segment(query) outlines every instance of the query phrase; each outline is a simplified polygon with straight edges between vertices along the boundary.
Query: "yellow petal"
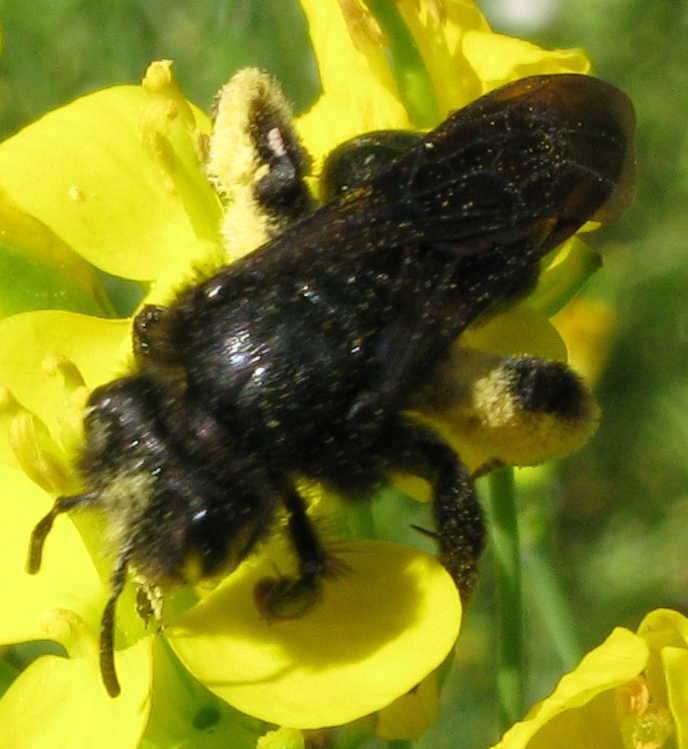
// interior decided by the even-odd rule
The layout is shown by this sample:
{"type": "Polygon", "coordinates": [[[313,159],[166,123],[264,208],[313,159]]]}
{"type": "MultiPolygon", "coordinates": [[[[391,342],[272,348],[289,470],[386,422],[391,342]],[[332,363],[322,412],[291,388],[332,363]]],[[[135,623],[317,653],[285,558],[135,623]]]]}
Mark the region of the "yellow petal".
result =
{"type": "Polygon", "coordinates": [[[658,609],[649,613],[643,620],[638,629],[638,634],[646,640],[651,650],[651,656],[646,671],[646,675],[652,694],[660,703],[668,705],[674,718],[677,735],[682,737],[683,743],[678,746],[688,747],[688,681],[686,677],[688,673],[688,618],[676,611],[668,609],[658,609]]]}
{"type": "Polygon", "coordinates": [[[583,376],[588,383],[593,385],[597,383],[604,369],[610,354],[613,337],[617,329],[617,314],[611,305],[605,302],[582,298],[578,298],[573,300],[552,318],[552,323],[565,341],[568,349],[568,359],[573,369],[583,376]]]}
{"type": "MultiPolygon", "coordinates": [[[[61,428],[60,418],[64,415],[65,388],[61,377],[47,374],[44,365],[47,356],[62,354],[77,365],[88,387],[92,388],[109,380],[122,369],[127,353],[131,350],[130,321],[104,319],[62,311],[49,310],[19,314],[0,320],[0,385],[9,387],[16,398],[45,422],[53,435],[57,435],[61,428]]],[[[16,464],[6,440],[0,438],[0,462],[16,464]]]]}
{"type": "Polygon", "coordinates": [[[648,614],[639,625],[638,634],[647,640],[652,648],[658,651],[664,646],[688,647],[688,618],[676,611],[669,609],[656,609],[648,614]]]}
{"type": "Polygon", "coordinates": [[[399,8],[410,31],[420,51],[433,84],[440,112],[446,117],[450,112],[465,106],[484,92],[476,73],[463,54],[462,39],[468,31],[479,30],[491,35],[487,20],[472,0],[456,0],[444,2],[445,18],[440,21],[429,10],[429,3],[418,3],[413,0],[401,0],[399,8]]]}
{"type": "MultiPolygon", "coordinates": [[[[16,205],[49,227],[55,234],[90,262],[116,276],[150,281],[200,236],[215,237],[219,220],[219,204],[201,169],[192,137],[173,98],[136,86],[125,86],[106,89],[81,98],[49,114],[0,145],[0,185],[16,205]]],[[[207,118],[195,109],[199,129],[209,130],[207,118]]]]}
{"type": "Polygon", "coordinates": [[[484,323],[470,328],[461,335],[461,346],[508,355],[531,355],[555,361],[567,361],[566,347],[561,337],[544,315],[525,304],[521,304],[500,315],[495,316],[484,323]]]}
{"type": "Polygon", "coordinates": [[[545,50],[525,40],[480,30],[466,32],[463,38],[463,53],[482,83],[484,93],[499,87],[510,81],[533,75],[567,73],[587,73],[590,68],[590,62],[580,50],[545,50]]]}
{"type": "Polygon", "coordinates": [[[46,542],[42,567],[36,575],[28,575],[25,571],[31,533],[38,520],[51,508],[54,499],[34,484],[20,470],[0,465],[0,485],[2,489],[0,532],[0,597],[4,613],[0,620],[0,642],[5,644],[44,639],[55,639],[69,648],[81,634],[78,627],[70,627],[70,620],[59,615],[60,610],[70,611],[80,618],[82,625],[97,633],[101,612],[107,595],[81,537],[68,517],[58,518],[46,542]]]}
{"type": "Polygon", "coordinates": [[[55,656],[44,656],[37,659],[23,672],[0,700],[1,746],[16,749],[134,749],[138,746],[148,719],[151,670],[151,637],[130,648],[117,654],[117,668],[125,688],[117,699],[110,698],[101,683],[97,654],[87,658],[63,658],[55,656]]]}
{"type": "Polygon", "coordinates": [[[398,97],[396,83],[386,63],[384,49],[371,43],[363,50],[358,49],[350,35],[342,10],[336,2],[323,2],[319,0],[301,0],[318,64],[323,94],[311,110],[297,120],[298,130],[307,148],[316,160],[316,164],[338,144],[354,136],[371,130],[410,127],[407,114],[398,97]]]}
{"type": "Polygon", "coordinates": [[[378,720],[376,730],[378,736],[387,740],[398,740],[411,741],[419,739],[433,724],[437,718],[439,694],[438,677],[439,672],[435,671],[428,676],[415,688],[378,712],[377,716],[378,720]]]}
{"type": "Polygon", "coordinates": [[[107,308],[102,289],[94,268],[77,255],[46,226],[17,207],[0,190],[0,317],[32,309],[58,308],[94,314],[104,314],[107,308]]]}
{"type": "Polygon", "coordinates": [[[267,721],[296,728],[315,728],[345,723],[377,710],[409,691],[444,660],[458,636],[461,614],[458,593],[448,574],[433,556],[405,547],[377,541],[340,543],[336,556],[347,568],[339,578],[326,582],[321,602],[300,619],[270,623],[262,619],[253,602],[253,587],[264,577],[274,575],[274,563],[264,556],[250,559],[198,605],[173,621],[165,633],[187,668],[213,692],[243,712],[267,721]]]}
{"type": "Polygon", "coordinates": [[[685,749],[688,745],[688,648],[666,647],[662,653],[662,659],[665,670],[668,706],[673,717],[678,749],[685,749]]]}
{"type": "Polygon", "coordinates": [[[533,708],[525,719],[512,727],[493,749],[569,749],[580,744],[580,739],[584,736],[586,749],[609,749],[620,745],[618,726],[616,720],[614,688],[626,683],[643,671],[648,659],[649,649],[642,638],[623,628],[616,628],[603,644],[588,653],[574,670],[562,678],[552,694],[533,708]]]}
{"type": "Polygon", "coordinates": [[[256,749],[305,749],[304,737],[301,731],[296,729],[282,727],[276,730],[268,732],[259,738],[256,744],[256,749]]]}

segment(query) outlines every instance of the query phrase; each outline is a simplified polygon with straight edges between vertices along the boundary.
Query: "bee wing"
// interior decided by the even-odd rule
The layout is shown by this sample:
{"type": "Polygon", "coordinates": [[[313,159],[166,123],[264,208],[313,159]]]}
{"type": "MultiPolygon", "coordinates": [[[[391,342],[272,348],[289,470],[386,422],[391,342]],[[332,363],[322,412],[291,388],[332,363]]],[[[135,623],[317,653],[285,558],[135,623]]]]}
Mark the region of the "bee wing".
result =
{"type": "Polygon", "coordinates": [[[632,199],[634,180],[634,117],[631,102],[619,89],[596,79],[580,75],[551,75],[524,79],[494,91],[452,115],[436,130],[394,162],[389,169],[372,180],[369,201],[380,222],[386,216],[388,228],[395,226],[395,219],[402,218],[395,233],[397,241],[435,244],[463,255],[481,253],[494,246],[528,243],[541,255],[563,241],[588,220],[608,221],[618,217],[632,199]]]}
{"type": "Polygon", "coordinates": [[[457,279],[456,267],[446,261],[446,274],[423,280],[424,273],[436,273],[436,268],[422,260],[412,265],[418,275],[415,286],[428,290],[425,296],[409,295],[398,319],[390,319],[380,339],[380,356],[384,374],[366,399],[375,400],[382,393],[395,393],[413,370],[421,370],[434,351],[457,337],[465,327],[490,306],[516,298],[530,287],[522,266],[530,262],[532,282],[537,277],[537,261],[589,220],[609,221],[618,217],[634,196],[634,116],[631,101],[618,89],[597,79],[578,75],[553,75],[523,79],[489,94],[454,115],[370,182],[359,199],[363,207],[342,201],[351,223],[339,235],[352,237],[351,222],[367,230],[367,242],[378,234],[387,247],[396,244],[424,253],[438,251],[456,259],[466,280],[465,291],[449,311],[445,304],[457,279]]]}

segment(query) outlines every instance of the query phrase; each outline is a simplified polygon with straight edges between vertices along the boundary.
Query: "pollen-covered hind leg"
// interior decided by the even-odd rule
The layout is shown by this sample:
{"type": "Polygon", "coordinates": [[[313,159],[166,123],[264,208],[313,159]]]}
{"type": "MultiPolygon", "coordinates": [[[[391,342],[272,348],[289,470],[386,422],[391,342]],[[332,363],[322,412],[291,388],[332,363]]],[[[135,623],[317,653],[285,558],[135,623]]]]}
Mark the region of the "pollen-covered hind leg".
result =
{"type": "Polygon", "coordinates": [[[415,473],[429,482],[433,489],[433,512],[436,523],[436,531],[428,534],[436,539],[439,546],[439,559],[453,578],[465,602],[469,599],[476,585],[478,576],[478,562],[485,545],[486,534],[483,512],[478,500],[473,480],[453,450],[424,430],[409,425],[405,430],[406,445],[400,468],[415,473]]]}
{"type": "Polygon", "coordinates": [[[40,569],[44,544],[56,518],[60,515],[70,510],[93,501],[97,496],[92,493],[83,493],[85,494],[58,497],[50,511],[42,518],[32,531],[26,568],[28,574],[36,574],[40,569]]]}
{"type": "Polygon", "coordinates": [[[267,619],[291,619],[298,618],[307,612],[320,598],[323,577],[337,572],[338,567],[337,562],[327,553],[307,512],[304,500],[292,485],[284,485],[282,493],[283,502],[289,514],[288,526],[289,536],[298,559],[298,577],[289,577],[265,578],[259,582],[254,592],[256,604],[262,615],[267,619]]]}

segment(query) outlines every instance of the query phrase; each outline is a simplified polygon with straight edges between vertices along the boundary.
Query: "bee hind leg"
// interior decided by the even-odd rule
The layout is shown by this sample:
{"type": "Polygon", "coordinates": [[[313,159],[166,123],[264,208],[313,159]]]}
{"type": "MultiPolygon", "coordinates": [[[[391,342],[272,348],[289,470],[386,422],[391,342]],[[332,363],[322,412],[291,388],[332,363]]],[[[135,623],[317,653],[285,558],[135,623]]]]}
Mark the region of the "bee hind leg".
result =
{"type": "Polygon", "coordinates": [[[404,428],[406,443],[399,468],[422,477],[431,484],[433,491],[433,510],[436,526],[435,532],[423,531],[437,540],[439,548],[439,559],[455,581],[464,602],[470,599],[478,579],[478,562],[485,545],[486,534],[484,517],[471,476],[452,449],[424,430],[411,425],[404,428]]]}

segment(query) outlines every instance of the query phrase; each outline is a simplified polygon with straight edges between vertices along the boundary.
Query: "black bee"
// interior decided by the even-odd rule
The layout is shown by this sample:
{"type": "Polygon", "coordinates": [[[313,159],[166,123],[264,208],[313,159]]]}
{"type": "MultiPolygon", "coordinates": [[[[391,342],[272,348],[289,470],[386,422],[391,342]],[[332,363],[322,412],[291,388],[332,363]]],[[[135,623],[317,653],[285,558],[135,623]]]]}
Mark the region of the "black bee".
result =
{"type": "MultiPolygon", "coordinates": [[[[451,396],[451,352],[464,329],[530,293],[538,277],[540,259],[589,220],[616,217],[631,195],[633,115],[629,99],[613,86],[583,75],[549,75],[523,79],[492,92],[454,114],[428,135],[380,133],[363,137],[334,152],[324,170],[328,202],[314,211],[304,181],[308,163],[281,109],[262,94],[252,96],[245,127],[257,157],[251,197],[268,218],[266,227],[275,237],[250,254],[179,293],[169,307],[147,306],[135,318],[134,371],[93,391],[85,415],[85,444],[79,466],[84,493],[61,497],[33,532],[28,569],[37,572],[46,536],[59,513],[86,507],[104,512],[117,545],[109,600],[102,617],[101,668],[107,691],[115,697],[120,690],[112,659],[115,606],[130,570],[150,588],[214,575],[244,559],[272,529],[277,513],[287,511],[288,531],[298,562],[298,577],[272,580],[260,589],[260,607],[275,618],[302,613],[317,600],[321,580],[339,569],[311,521],[296,482],[306,477],[353,501],[368,498],[395,473],[415,474],[431,484],[439,557],[465,596],[472,591],[486,532],[471,476],[453,450],[415,414],[451,396]]],[[[505,393],[526,414],[546,413],[573,422],[582,418],[590,396],[568,368],[522,356],[502,364],[505,393]]]]}

